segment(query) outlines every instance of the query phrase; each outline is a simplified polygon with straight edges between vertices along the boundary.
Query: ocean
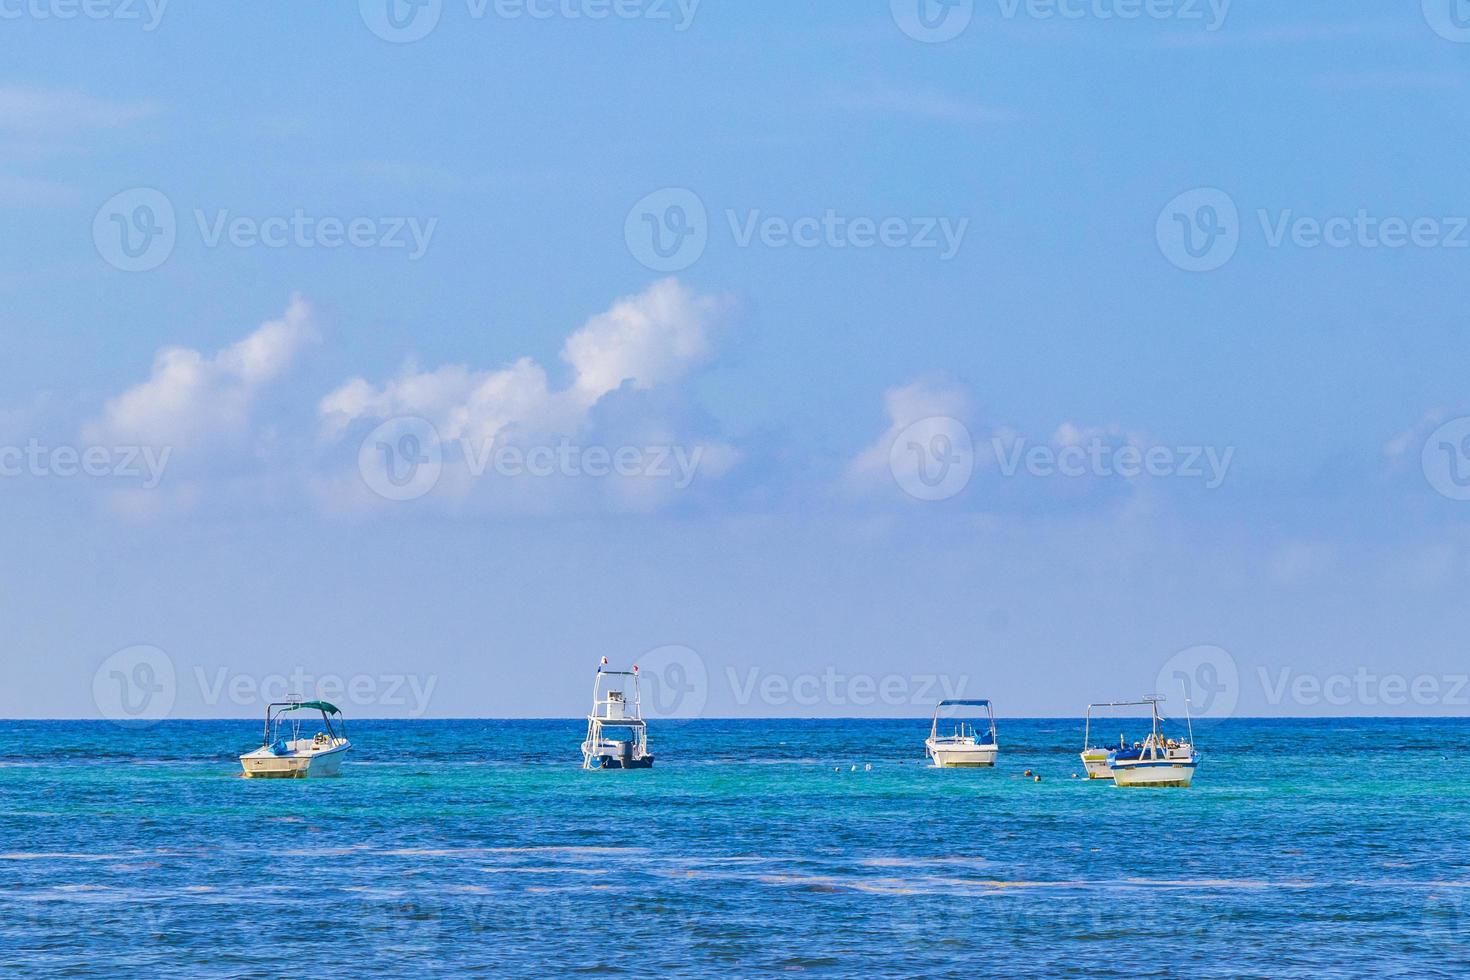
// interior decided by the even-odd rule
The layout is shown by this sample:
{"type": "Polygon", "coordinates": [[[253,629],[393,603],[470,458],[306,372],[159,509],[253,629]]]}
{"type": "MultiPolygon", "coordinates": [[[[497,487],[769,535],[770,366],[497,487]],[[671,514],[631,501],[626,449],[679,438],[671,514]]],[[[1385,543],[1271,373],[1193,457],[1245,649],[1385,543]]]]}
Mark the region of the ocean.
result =
{"type": "Polygon", "coordinates": [[[50,976],[525,975],[1120,976],[1464,975],[1470,972],[1470,720],[1231,720],[1196,727],[1203,760],[1192,788],[1139,790],[1079,779],[1082,720],[1000,720],[1000,762],[994,770],[933,770],[922,757],[929,720],[653,721],[653,770],[581,772],[582,720],[348,722],[354,750],[337,780],[242,780],[235,756],[260,744],[258,719],[125,727],[93,722],[0,722],[0,972],[50,976]]]}

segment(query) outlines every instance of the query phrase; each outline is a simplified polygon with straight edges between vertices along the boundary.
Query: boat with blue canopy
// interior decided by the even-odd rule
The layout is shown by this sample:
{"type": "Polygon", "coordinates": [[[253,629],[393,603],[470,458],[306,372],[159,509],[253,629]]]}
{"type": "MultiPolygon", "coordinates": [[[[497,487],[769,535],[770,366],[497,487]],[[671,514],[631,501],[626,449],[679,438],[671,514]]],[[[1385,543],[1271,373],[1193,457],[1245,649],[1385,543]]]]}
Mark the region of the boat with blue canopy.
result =
{"type": "Polygon", "coordinates": [[[946,699],[936,705],[931,724],[931,733],[925,743],[927,755],[937,768],[974,768],[994,766],[999,751],[993,707],[989,699],[946,699]],[[941,719],[950,730],[945,734],[940,733],[941,719]]]}

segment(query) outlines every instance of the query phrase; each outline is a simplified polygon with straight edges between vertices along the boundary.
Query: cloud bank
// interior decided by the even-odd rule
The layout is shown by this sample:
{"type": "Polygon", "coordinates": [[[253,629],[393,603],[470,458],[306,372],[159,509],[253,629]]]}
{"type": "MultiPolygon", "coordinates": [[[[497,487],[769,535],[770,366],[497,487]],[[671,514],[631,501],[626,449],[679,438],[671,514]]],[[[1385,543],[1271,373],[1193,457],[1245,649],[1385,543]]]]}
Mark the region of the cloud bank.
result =
{"type": "Polygon", "coordinates": [[[83,438],[90,443],[165,446],[188,449],[199,447],[217,439],[238,437],[248,432],[253,407],[263,389],[280,376],[296,359],[302,350],[319,337],[310,305],[297,294],[279,319],[268,321],[240,341],[209,356],[187,347],[166,347],[157,352],[149,378],[105,403],[101,416],[84,426],[83,438]]]}

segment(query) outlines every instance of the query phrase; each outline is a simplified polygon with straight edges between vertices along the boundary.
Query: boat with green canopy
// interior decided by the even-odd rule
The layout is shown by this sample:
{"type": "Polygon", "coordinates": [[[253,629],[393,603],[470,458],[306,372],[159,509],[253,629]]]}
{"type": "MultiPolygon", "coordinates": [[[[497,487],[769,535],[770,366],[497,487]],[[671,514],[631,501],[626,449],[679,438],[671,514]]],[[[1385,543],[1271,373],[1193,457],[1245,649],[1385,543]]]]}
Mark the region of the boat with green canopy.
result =
{"type": "Polygon", "coordinates": [[[294,699],[283,702],[273,702],[267,706],[262,747],[240,756],[245,778],[307,778],[339,775],[343,759],[351,747],[345,733],[345,722],[338,707],[327,701],[294,699]],[[311,711],[319,712],[321,725],[313,735],[307,735],[313,725],[311,711]]]}

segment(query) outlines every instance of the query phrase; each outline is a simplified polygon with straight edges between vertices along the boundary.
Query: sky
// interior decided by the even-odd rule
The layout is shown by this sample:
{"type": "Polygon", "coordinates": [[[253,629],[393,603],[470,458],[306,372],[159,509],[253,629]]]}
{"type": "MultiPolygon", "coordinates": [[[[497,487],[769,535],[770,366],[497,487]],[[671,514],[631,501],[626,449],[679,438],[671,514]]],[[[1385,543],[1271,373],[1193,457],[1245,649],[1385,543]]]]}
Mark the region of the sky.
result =
{"type": "Polygon", "coordinates": [[[1079,716],[1086,704],[1158,692],[1200,716],[1459,715],[1470,709],[1464,606],[1470,579],[1470,396],[1465,271],[1470,258],[1470,2],[1345,0],[1319,5],[1210,0],[872,0],[804,5],[752,0],[407,0],[229,5],[136,0],[0,0],[0,540],[1,718],[255,718],[272,697],[331,696],[352,717],[573,717],[585,713],[598,660],[639,668],[650,716],[927,716],[940,696],[991,697],[1002,716],[1079,716]]]}

